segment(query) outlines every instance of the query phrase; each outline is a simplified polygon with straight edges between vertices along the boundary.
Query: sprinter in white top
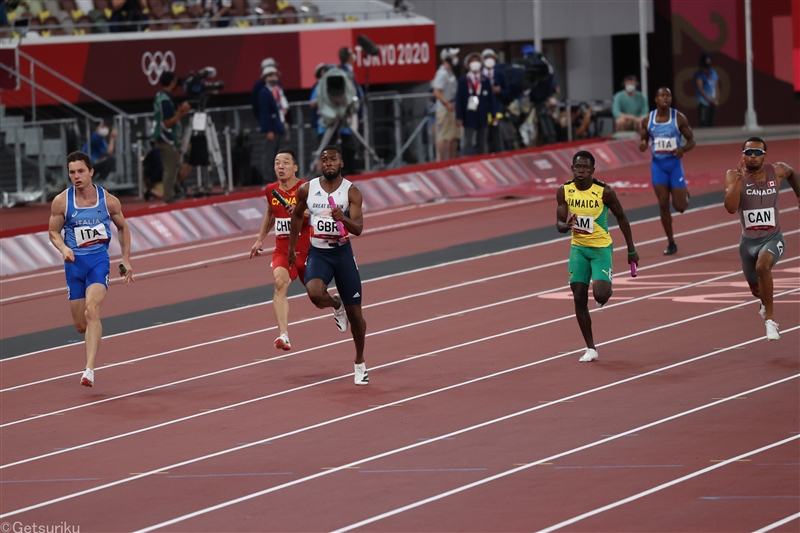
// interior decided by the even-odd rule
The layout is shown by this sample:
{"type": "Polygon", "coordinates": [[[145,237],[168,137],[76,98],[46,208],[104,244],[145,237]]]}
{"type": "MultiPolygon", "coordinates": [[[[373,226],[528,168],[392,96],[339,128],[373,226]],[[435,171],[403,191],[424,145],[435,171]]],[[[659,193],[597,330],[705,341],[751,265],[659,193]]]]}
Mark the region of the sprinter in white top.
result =
{"type": "Polygon", "coordinates": [[[362,315],[362,287],[357,265],[350,242],[350,235],[360,235],[363,229],[362,196],[358,188],[340,174],[344,165],[339,148],[329,145],[321,151],[320,160],[323,175],[301,186],[297,191],[297,203],[292,214],[288,259],[291,268],[297,259],[295,248],[302,226],[304,212],[307,208],[310,214],[311,240],[305,271],[305,285],[310,301],[320,309],[333,308],[335,323],[340,331],[346,332],[349,320],[356,351],[354,379],[356,385],[369,385],[369,379],[363,354],[365,341],[366,325],[362,315]],[[326,286],[335,278],[338,294],[331,296],[326,286]]]}

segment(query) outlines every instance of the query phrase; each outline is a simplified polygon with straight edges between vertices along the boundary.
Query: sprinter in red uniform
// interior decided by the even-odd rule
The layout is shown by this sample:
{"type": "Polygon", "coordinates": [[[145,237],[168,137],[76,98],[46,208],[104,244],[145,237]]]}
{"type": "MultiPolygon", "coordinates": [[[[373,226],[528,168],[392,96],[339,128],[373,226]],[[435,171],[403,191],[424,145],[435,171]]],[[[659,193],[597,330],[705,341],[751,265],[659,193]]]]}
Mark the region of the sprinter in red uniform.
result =
{"type": "Polygon", "coordinates": [[[281,149],[276,156],[274,166],[278,181],[267,185],[265,192],[268,203],[268,209],[258,237],[251,249],[250,257],[261,255],[263,242],[268,232],[274,225],[276,237],[271,264],[274,280],[274,289],[273,306],[276,320],[279,330],[279,335],[274,342],[276,349],[291,350],[291,345],[288,334],[288,325],[289,305],[287,295],[288,288],[292,281],[298,277],[303,284],[305,265],[310,239],[310,229],[307,215],[305,216],[300,236],[296,245],[297,261],[290,267],[287,256],[292,213],[297,202],[297,189],[307,181],[296,178],[298,169],[295,152],[289,149],[281,149]]]}

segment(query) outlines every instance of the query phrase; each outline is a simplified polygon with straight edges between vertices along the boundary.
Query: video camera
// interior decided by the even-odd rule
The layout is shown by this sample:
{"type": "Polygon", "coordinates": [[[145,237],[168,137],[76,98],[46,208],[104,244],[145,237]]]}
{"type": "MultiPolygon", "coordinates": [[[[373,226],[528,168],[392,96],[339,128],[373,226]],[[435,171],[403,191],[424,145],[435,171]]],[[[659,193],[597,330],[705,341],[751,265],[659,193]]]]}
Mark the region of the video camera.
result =
{"type": "Polygon", "coordinates": [[[543,55],[537,54],[528,54],[522,57],[514,59],[506,66],[504,70],[510,91],[509,102],[528,93],[532,101],[543,101],[554,92],[554,69],[543,55]]]}
{"type": "Polygon", "coordinates": [[[178,78],[178,82],[182,87],[189,100],[197,103],[200,108],[204,107],[205,102],[210,93],[224,88],[224,81],[218,80],[209,81],[206,79],[216,77],[218,71],[213,67],[205,67],[198,72],[190,71],[188,75],[184,78],[178,78]]]}
{"type": "Polygon", "coordinates": [[[326,128],[334,127],[336,123],[346,119],[358,111],[360,104],[356,87],[346,71],[337,67],[332,67],[320,78],[318,89],[318,111],[321,124],[326,128]]]}

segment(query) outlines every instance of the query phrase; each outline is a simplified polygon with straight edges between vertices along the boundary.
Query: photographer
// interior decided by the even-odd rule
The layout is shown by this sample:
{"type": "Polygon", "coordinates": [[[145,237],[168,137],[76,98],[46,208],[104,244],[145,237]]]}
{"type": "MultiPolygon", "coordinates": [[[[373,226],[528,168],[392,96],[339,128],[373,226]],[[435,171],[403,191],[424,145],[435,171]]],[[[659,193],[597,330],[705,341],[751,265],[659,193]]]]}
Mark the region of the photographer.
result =
{"type": "Polygon", "coordinates": [[[155,148],[160,151],[163,170],[162,180],[163,188],[163,199],[165,203],[172,203],[175,199],[174,187],[180,143],[180,131],[179,122],[181,118],[189,112],[191,108],[188,102],[183,102],[176,110],[171,94],[177,85],[177,79],[174,72],[163,72],[160,77],[160,81],[162,88],[157,94],[154,101],[153,128],[151,139],[155,144],[155,148]]]}

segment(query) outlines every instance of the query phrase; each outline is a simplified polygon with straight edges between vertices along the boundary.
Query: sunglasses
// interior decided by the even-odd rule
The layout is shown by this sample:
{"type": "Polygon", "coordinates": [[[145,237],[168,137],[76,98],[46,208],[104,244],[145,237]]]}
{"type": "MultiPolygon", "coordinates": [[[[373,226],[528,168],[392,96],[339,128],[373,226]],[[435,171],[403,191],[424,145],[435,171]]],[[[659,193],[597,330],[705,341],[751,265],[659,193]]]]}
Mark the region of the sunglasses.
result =
{"type": "Polygon", "coordinates": [[[743,154],[744,154],[749,157],[750,156],[754,156],[759,157],[767,153],[766,152],[765,150],[757,149],[745,149],[747,150],[743,150],[743,154]]]}

